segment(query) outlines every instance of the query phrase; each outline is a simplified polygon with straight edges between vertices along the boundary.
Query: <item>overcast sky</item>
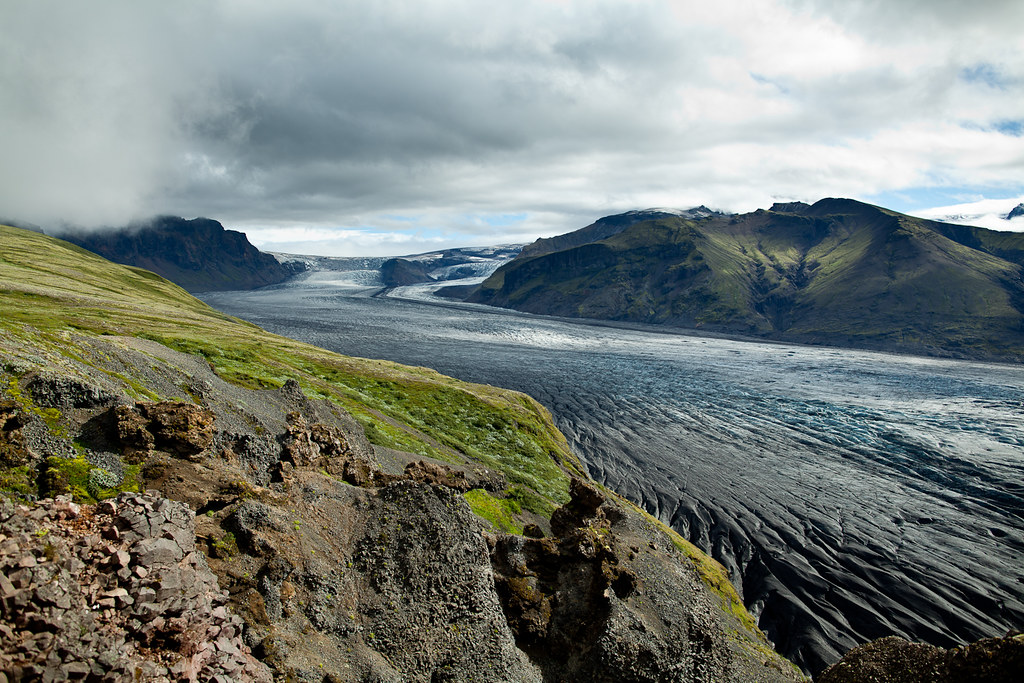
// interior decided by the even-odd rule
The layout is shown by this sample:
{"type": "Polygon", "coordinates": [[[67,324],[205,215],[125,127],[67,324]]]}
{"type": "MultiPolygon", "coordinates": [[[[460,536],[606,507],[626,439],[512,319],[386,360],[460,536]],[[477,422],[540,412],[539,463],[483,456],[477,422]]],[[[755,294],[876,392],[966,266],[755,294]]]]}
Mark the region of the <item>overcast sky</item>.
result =
{"type": "Polygon", "coordinates": [[[736,212],[768,207],[774,201],[849,196],[908,212],[984,200],[1010,208],[1024,199],[1024,3],[1019,0],[700,0],[394,0],[204,0],[192,2],[4,0],[0,10],[0,216],[41,224],[119,225],[155,214],[210,217],[246,233],[261,249],[324,254],[409,254],[443,246],[520,242],[581,227],[604,215],[637,208],[707,206],[736,212]]]}

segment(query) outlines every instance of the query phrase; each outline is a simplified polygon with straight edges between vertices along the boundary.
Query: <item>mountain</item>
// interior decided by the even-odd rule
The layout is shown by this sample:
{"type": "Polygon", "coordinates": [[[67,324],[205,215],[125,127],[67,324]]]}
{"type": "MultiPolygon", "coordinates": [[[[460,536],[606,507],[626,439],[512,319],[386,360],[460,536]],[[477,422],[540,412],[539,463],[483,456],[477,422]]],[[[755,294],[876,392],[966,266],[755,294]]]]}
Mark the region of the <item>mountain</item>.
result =
{"type": "Polygon", "coordinates": [[[148,269],[178,284],[190,292],[250,289],[281,282],[295,273],[272,256],[261,252],[251,244],[243,233],[225,229],[219,222],[204,218],[188,220],[179,217],[161,216],[149,222],[115,230],[107,230],[68,232],[60,237],[115,262],[148,269]]]}
{"type": "Polygon", "coordinates": [[[520,256],[498,270],[468,297],[470,301],[543,314],[656,324],[789,341],[963,357],[1024,360],[1024,234],[999,232],[920,219],[848,199],[824,199],[814,204],[790,203],[742,215],[715,215],[694,219],[671,215],[632,223],[611,236],[553,252],[520,256]]]}
{"type": "Polygon", "coordinates": [[[394,287],[429,282],[433,282],[434,278],[429,273],[429,268],[423,263],[400,258],[393,258],[385,261],[380,268],[381,277],[385,287],[394,287]]]}
{"type": "Polygon", "coordinates": [[[1024,216],[1024,202],[1020,203],[1010,211],[1006,217],[1007,220],[1011,220],[1015,218],[1020,216],[1024,216]]]}
{"type": "Polygon", "coordinates": [[[67,242],[0,225],[0,518],[0,674],[11,680],[288,680],[529,681],[570,680],[801,681],[803,677],[772,650],[730,583],[726,570],[652,517],[589,479],[545,409],[523,394],[448,378],[428,369],[346,357],[276,335],[212,309],[147,269],[117,265],[67,242]]]}
{"type": "Polygon", "coordinates": [[[523,248],[521,254],[522,258],[528,258],[565,250],[585,244],[602,240],[617,234],[636,223],[655,219],[676,217],[688,219],[698,219],[725,215],[702,206],[687,210],[660,209],[637,210],[602,218],[588,226],[566,234],[549,238],[541,238],[523,248]]]}

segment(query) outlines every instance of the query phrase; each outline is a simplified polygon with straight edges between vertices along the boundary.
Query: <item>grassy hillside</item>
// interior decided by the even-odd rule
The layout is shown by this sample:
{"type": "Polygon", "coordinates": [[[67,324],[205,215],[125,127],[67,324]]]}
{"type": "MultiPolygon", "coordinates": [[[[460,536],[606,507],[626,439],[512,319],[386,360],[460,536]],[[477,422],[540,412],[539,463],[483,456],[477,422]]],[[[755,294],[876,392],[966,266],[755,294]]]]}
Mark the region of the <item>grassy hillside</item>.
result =
{"type": "Polygon", "coordinates": [[[637,223],[606,239],[549,254],[515,259],[486,280],[471,300],[538,313],[673,325],[795,341],[987,358],[1024,359],[1024,284],[1021,273],[1024,256],[1024,235],[953,226],[919,219],[850,200],[823,200],[812,206],[797,204],[736,216],[712,216],[698,221],[671,217],[637,223]]]}
{"type": "MultiPolygon", "coordinates": [[[[127,336],[155,340],[177,350],[203,355],[222,378],[250,388],[280,387],[289,379],[296,379],[309,396],[326,398],[344,407],[363,424],[370,440],[376,444],[453,462],[479,462],[502,471],[511,482],[531,489],[553,504],[568,501],[568,472],[583,471],[545,409],[525,394],[458,381],[425,368],[413,368],[387,362],[345,357],[267,332],[251,324],[217,312],[172,283],[146,270],[117,265],[64,241],[0,225],[0,350],[8,357],[27,354],[59,364],[61,358],[83,359],[86,355],[76,353],[76,338],[127,336]]],[[[173,398],[156,395],[136,377],[113,377],[138,399],[173,398]]],[[[10,380],[17,381],[18,365],[2,368],[10,380]]],[[[109,369],[95,368],[109,375],[109,369]]]]}
{"type": "MultiPolygon", "coordinates": [[[[346,357],[275,335],[211,309],[176,286],[147,271],[114,264],[61,240],[0,225],[0,494],[69,493],[83,503],[150,486],[195,510],[195,534],[229,599],[263,643],[256,651],[284,678],[313,661],[340,669],[363,658],[392,673],[394,652],[404,653],[403,667],[422,667],[424,654],[451,665],[453,652],[475,662],[503,631],[521,627],[523,601],[546,609],[545,624],[561,611],[570,615],[552,622],[553,666],[558,666],[568,650],[556,629],[575,628],[586,635],[596,624],[612,635],[594,638],[615,648],[627,632],[633,648],[619,656],[631,672],[651,650],[666,663],[644,663],[654,670],[674,671],[690,637],[726,671],[753,671],[769,680],[792,681],[802,677],[773,651],[743,606],[724,568],[644,513],[613,496],[575,485],[573,503],[569,502],[569,476],[587,478],[545,409],[524,394],[454,380],[427,369],[346,357]],[[327,399],[359,419],[372,443],[463,465],[479,463],[502,472],[509,485],[478,467],[448,468],[412,462],[442,472],[469,473],[494,486],[470,489],[462,497],[475,514],[510,534],[537,533],[524,525],[550,519],[551,535],[541,539],[491,536],[490,552],[477,521],[445,485],[425,486],[408,479],[381,487],[344,478],[340,442],[380,459],[412,460],[385,450],[371,452],[348,417],[294,391],[247,391],[284,386],[289,378],[298,382],[306,396],[327,399]],[[178,415],[172,429],[122,419],[155,408],[178,415]],[[313,439],[316,431],[339,450],[317,461],[300,437],[313,439]],[[170,455],[170,430],[196,448],[170,455]],[[153,438],[148,456],[133,452],[143,431],[153,438]],[[338,420],[305,428],[305,418],[329,413],[338,420]],[[502,557],[524,558],[494,565],[493,543],[505,543],[502,557]],[[259,416],[280,411],[278,429],[259,416]],[[606,603],[614,597],[618,616],[610,620],[606,603]],[[652,625],[640,641],[633,623],[652,625]],[[436,629],[422,626],[440,607],[436,629]],[[471,642],[462,628],[484,629],[471,642]],[[126,399],[169,403],[124,405],[126,399]],[[160,344],[207,360],[174,354],[160,344]]],[[[753,680],[740,672],[732,680],[753,680]]]]}

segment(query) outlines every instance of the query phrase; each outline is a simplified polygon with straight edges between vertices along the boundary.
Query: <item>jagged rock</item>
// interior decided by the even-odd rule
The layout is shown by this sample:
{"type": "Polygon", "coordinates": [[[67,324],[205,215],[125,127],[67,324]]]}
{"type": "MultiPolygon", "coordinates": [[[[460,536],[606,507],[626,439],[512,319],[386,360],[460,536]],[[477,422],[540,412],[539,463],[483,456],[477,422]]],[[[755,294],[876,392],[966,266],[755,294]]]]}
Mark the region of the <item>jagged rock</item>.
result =
{"type": "Polygon", "coordinates": [[[161,538],[145,538],[136,543],[134,559],[141,565],[146,567],[156,564],[169,564],[181,560],[184,555],[180,548],[172,540],[161,538]]]}
{"type": "Polygon", "coordinates": [[[300,413],[292,412],[287,416],[288,430],[280,437],[281,449],[279,461],[273,464],[271,471],[273,481],[284,481],[295,468],[300,467],[317,469],[359,487],[381,486],[397,478],[383,473],[377,465],[366,458],[353,452],[343,431],[336,427],[318,423],[310,425],[300,413]]]}
{"type": "Polygon", "coordinates": [[[818,683],[930,683],[934,681],[973,681],[988,683],[1016,683],[1024,670],[1024,635],[1008,635],[1003,638],[983,639],[963,647],[946,649],[920,643],[912,643],[895,636],[880,639],[851,650],[838,662],[829,667],[816,679],[818,683]]]}
{"type": "Polygon", "coordinates": [[[148,428],[148,421],[132,406],[119,405],[113,408],[112,416],[117,440],[121,447],[126,458],[133,462],[140,462],[151,453],[155,444],[155,438],[148,428]]]}
{"type": "Polygon", "coordinates": [[[579,527],[585,526],[590,520],[594,520],[602,514],[600,508],[604,500],[603,495],[594,487],[577,478],[573,478],[570,482],[570,502],[556,510],[552,516],[551,521],[552,532],[556,535],[564,535],[579,527]]]}
{"type": "Polygon", "coordinates": [[[373,633],[371,648],[390,657],[393,671],[406,673],[410,680],[493,680],[540,681],[537,670],[516,646],[495,591],[486,543],[480,533],[480,524],[461,497],[448,487],[396,481],[366,500],[367,507],[362,529],[354,535],[354,565],[363,571],[355,578],[364,628],[373,633]]]}
{"type": "Polygon", "coordinates": [[[409,479],[417,482],[448,487],[463,492],[475,487],[467,478],[465,473],[434,463],[423,461],[410,462],[406,467],[404,474],[409,479]]]}
{"type": "Polygon", "coordinates": [[[799,680],[799,675],[767,659],[754,664],[724,624],[721,608],[698,584],[694,576],[653,547],[663,540],[655,526],[645,524],[583,482],[572,487],[572,501],[556,513],[563,521],[556,536],[540,539],[506,536],[493,539],[491,555],[497,589],[518,646],[541,668],[545,680],[630,681],[774,681],[799,680]]]}
{"type": "Polygon", "coordinates": [[[287,531],[287,520],[281,512],[258,501],[246,500],[225,519],[224,527],[233,533],[240,548],[255,556],[271,556],[276,553],[270,532],[283,533],[287,531]]]}
{"type": "Polygon", "coordinates": [[[0,569],[0,675],[1,680],[139,680],[192,681],[198,680],[271,681],[270,671],[250,654],[240,637],[241,620],[224,608],[226,597],[200,554],[182,554],[179,538],[194,539],[191,516],[182,516],[180,504],[151,496],[123,495],[116,504],[79,510],[69,499],[42,501],[36,508],[1,506],[0,517],[0,569]],[[103,529],[115,525],[127,531],[117,547],[98,542],[103,529]],[[164,548],[170,552],[145,552],[148,547],[164,548]]]}
{"type": "Polygon", "coordinates": [[[22,466],[30,461],[31,456],[22,430],[26,424],[27,416],[17,403],[7,400],[0,400],[0,467],[8,468],[22,466]]]}
{"type": "Polygon", "coordinates": [[[211,446],[214,438],[214,414],[209,410],[191,404],[179,402],[141,402],[131,406],[115,406],[112,414],[117,441],[131,461],[139,462],[155,450],[161,450],[182,458],[194,458],[211,446]]]}
{"type": "Polygon", "coordinates": [[[191,404],[174,402],[157,402],[136,404],[142,415],[149,420],[149,430],[154,434],[155,448],[185,457],[198,455],[211,445],[214,434],[214,416],[211,411],[191,404]]]}
{"type": "MultiPolygon", "coordinates": [[[[505,536],[497,541],[492,552],[498,590],[518,644],[544,666],[549,676],[596,680],[590,659],[600,652],[602,657],[615,656],[602,649],[626,634],[617,634],[613,607],[623,615],[630,611],[624,602],[638,591],[638,579],[633,569],[626,567],[620,555],[617,538],[606,516],[599,509],[603,498],[597,490],[581,482],[572,482],[572,501],[554,514],[552,528],[557,538],[534,539],[505,536]],[[564,521],[555,524],[556,517],[564,521]]],[[[636,646],[640,660],[654,662],[662,656],[673,656],[668,643],[651,638],[636,646]]]]}
{"type": "Polygon", "coordinates": [[[92,408],[110,403],[117,399],[114,395],[105,389],[84,382],[76,378],[45,374],[41,374],[30,378],[25,385],[35,403],[45,407],[69,409],[76,408],[92,408]]]}
{"type": "Polygon", "coordinates": [[[281,438],[282,451],[279,459],[298,467],[316,467],[337,469],[336,461],[352,454],[345,435],[339,428],[317,423],[310,426],[300,413],[292,412],[287,415],[288,428],[281,438]]]}
{"type": "Polygon", "coordinates": [[[544,538],[545,535],[542,529],[536,524],[531,523],[524,526],[524,537],[537,539],[544,538]]]}

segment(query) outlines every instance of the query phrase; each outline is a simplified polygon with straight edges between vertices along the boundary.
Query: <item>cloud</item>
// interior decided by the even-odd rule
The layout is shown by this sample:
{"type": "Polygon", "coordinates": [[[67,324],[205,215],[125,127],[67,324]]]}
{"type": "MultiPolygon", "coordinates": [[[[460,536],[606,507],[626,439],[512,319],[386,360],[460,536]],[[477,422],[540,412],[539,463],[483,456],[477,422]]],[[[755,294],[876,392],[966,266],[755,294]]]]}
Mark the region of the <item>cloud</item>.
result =
{"type": "Polygon", "coordinates": [[[934,220],[981,227],[1001,231],[1024,232],[1024,216],[1016,216],[1012,219],[1006,218],[1017,205],[1024,204],[1024,195],[1006,199],[975,199],[961,203],[915,211],[913,215],[934,220]]]}
{"type": "Polygon", "coordinates": [[[0,43],[0,141],[0,214],[40,223],[119,224],[150,214],[206,215],[255,235],[292,235],[289,245],[322,249],[331,240],[350,249],[396,245],[402,235],[479,244],[519,240],[574,229],[608,213],[640,207],[706,204],[737,211],[766,205],[777,198],[864,197],[920,186],[1002,188],[1006,197],[1024,191],[1023,102],[1024,52],[1017,34],[1024,12],[1020,2],[990,2],[982,12],[960,1],[747,0],[711,4],[676,0],[525,0],[482,4],[471,0],[287,1],[198,0],[172,3],[40,1],[0,5],[5,40],[0,43]],[[487,219],[512,214],[524,217],[511,223],[487,219]]]}

